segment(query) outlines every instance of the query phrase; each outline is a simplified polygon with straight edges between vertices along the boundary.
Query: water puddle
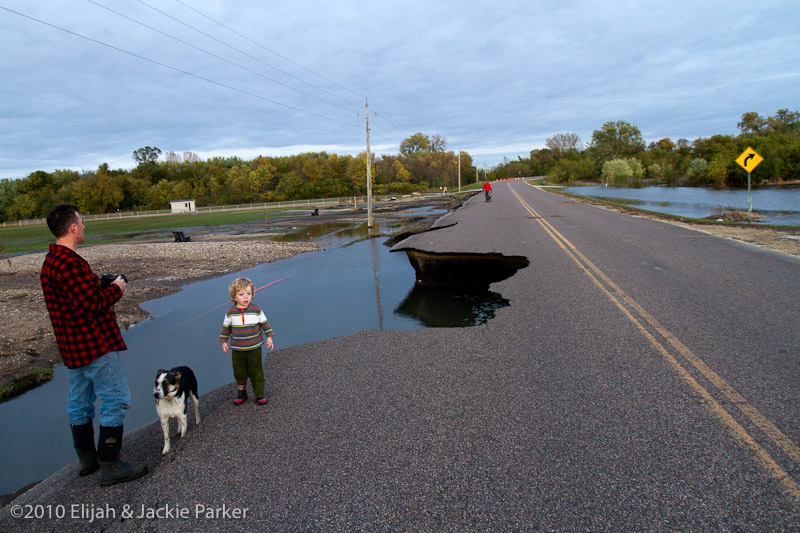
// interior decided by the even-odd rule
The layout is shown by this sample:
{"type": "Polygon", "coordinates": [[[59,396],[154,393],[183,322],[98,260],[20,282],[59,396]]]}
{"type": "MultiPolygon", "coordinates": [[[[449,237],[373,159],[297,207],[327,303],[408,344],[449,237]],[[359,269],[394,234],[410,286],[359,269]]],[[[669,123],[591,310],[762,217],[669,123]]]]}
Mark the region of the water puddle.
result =
{"type": "MultiPolygon", "coordinates": [[[[227,287],[235,277],[247,276],[261,289],[256,293],[255,302],[263,307],[276,333],[276,345],[278,349],[371,329],[384,330],[411,330],[435,327],[463,327],[481,324],[493,318],[496,309],[509,305],[503,297],[484,289],[466,288],[427,288],[416,283],[417,275],[404,254],[391,253],[380,234],[395,231],[396,221],[381,222],[371,229],[364,224],[326,224],[297,229],[295,234],[283,239],[306,240],[330,244],[325,250],[307,253],[216,278],[185,285],[181,292],[142,304],[152,317],[122,333],[129,349],[120,355],[134,398],[125,419],[126,431],[156,420],[151,391],[156,369],[190,365],[197,374],[201,395],[233,381],[229,355],[224,357],[218,337],[225,306],[229,305],[227,287]]],[[[16,398],[0,404],[0,452],[0,494],[10,493],[31,482],[43,479],[76,459],[66,413],[66,398],[69,387],[67,369],[58,364],[51,381],[16,398]]]]}

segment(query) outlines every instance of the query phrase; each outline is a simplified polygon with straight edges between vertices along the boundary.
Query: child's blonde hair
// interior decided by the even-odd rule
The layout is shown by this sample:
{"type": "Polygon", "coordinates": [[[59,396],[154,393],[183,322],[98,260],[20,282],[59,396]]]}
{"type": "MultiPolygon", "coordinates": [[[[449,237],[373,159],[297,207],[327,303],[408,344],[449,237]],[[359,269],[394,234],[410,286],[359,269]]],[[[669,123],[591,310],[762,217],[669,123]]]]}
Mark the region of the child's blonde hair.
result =
{"type": "Polygon", "coordinates": [[[238,291],[243,289],[250,288],[254,296],[255,292],[255,288],[253,283],[250,279],[246,278],[236,278],[231,284],[229,288],[230,297],[232,301],[235,301],[235,296],[238,291]]]}

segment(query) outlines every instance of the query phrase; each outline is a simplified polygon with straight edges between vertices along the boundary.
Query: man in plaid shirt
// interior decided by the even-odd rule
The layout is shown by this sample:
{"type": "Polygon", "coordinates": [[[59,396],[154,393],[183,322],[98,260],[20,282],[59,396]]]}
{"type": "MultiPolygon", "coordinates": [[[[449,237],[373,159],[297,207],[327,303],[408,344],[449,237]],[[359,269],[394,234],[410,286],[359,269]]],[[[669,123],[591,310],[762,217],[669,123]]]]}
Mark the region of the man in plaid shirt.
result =
{"type": "Polygon", "coordinates": [[[84,240],[85,227],[78,209],[72,205],[62,204],[53,208],[47,216],[47,225],[56,238],[56,244],[51,245],[42,267],[40,281],[60,353],[69,373],[70,388],[68,402],[68,414],[72,430],[74,445],[80,461],[80,475],[85,476],[100,468],[100,484],[104,486],[135,479],[147,473],[146,465],[127,465],[118,460],[122,442],[124,414],[130,403],[131,395],[122,367],[118,351],[127,349],[118,326],[113,306],[122,296],[126,285],[125,281],[120,275],[104,289],[87,262],[77,252],[77,248],[84,240]],[[99,435],[97,449],[94,444],[93,420],[95,412],[94,403],[98,397],[102,402],[99,408],[99,435]]]}

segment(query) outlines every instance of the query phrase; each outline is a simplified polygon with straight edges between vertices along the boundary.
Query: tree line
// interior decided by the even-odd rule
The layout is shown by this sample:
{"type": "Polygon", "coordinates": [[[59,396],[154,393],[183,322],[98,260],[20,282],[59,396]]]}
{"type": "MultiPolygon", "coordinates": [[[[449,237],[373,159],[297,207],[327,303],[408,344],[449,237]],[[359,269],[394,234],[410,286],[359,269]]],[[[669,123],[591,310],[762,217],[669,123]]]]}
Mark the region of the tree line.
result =
{"type": "MultiPolygon", "coordinates": [[[[276,157],[259,157],[249,160],[233,157],[218,157],[202,160],[192,152],[177,153],[148,146],[135,150],[132,155],[136,165],[133,169],[111,169],[106,163],[91,171],[57,170],[53,172],[37,171],[22,179],[0,181],[0,219],[17,220],[44,217],[52,206],[61,202],[77,205],[83,213],[105,213],[121,211],[166,209],[175,199],[195,199],[199,206],[271,202],[315,198],[361,196],[367,193],[365,152],[355,156],[318,152],[276,157]]],[[[374,195],[402,194],[442,187],[451,187],[458,183],[459,154],[447,150],[446,139],[437,135],[431,136],[417,133],[401,142],[399,155],[373,156],[371,171],[374,195]]],[[[476,174],[470,155],[462,152],[460,156],[462,175],[476,174]]]]}
{"type": "Polygon", "coordinates": [[[693,141],[666,138],[646,144],[638,127],[625,121],[607,122],[598,130],[594,130],[591,140],[586,146],[575,133],[560,133],[546,140],[546,148],[531,151],[529,158],[518,157],[516,161],[506,159],[493,170],[498,177],[532,176],[547,175],[562,184],[578,181],[595,182],[618,186],[640,187],[650,185],[720,187],[729,186],[747,186],[747,173],[734,161],[747,147],[751,147],[766,159],[751,174],[752,184],[779,183],[800,179],[800,113],[781,108],[774,116],[763,117],[753,111],[743,114],[737,126],[740,131],[738,135],[715,135],[709,138],[699,138],[693,141]]]}
{"type": "MultiPolygon", "coordinates": [[[[199,206],[270,202],[312,198],[357,196],[366,194],[366,153],[355,156],[319,152],[246,160],[236,157],[201,159],[192,152],[177,153],[148,146],[133,151],[134,169],[111,169],[106,163],[91,171],[58,170],[33,172],[23,179],[0,180],[0,219],[9,221],[44,217],[51,206],[62,202],[75,204],[85,213],[164,209],[175,199],[195,199],[199,206]]],[[[624,121],[608,122],[593,132],[591,142],[585,145],[576,133],[560,133],[546,140],[546,148],[531,150],[529,158],[506,159],[485,175],[486,179],[547,175],[563,184],[578,180],[622,186],[653,184],[700,186],[739,186],[746,183],[746,175],[734,160],[749,145],[766,158],[752,174],[754,184],[800,179],[800,113],[784,109],[765,119],[756,113],[745,113],[738,125],[740,135],[718,135],[693,141],[662,139],[646,146],[639,128],[624,121]]],[[[445,137],[417,133],[401,141],[398,154],[372,157],[373,194],[402,194],[446,187],[453,189],[458,183],[459,155],[462,183],[472,182],[477,172],[469,153],[448,150],[445,137]]]]}

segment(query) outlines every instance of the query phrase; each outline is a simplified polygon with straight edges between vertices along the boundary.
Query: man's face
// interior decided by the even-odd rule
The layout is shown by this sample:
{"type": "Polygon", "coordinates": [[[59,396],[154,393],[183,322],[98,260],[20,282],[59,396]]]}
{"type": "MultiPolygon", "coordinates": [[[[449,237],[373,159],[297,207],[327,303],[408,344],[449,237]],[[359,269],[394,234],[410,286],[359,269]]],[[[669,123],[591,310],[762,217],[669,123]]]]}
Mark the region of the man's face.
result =
{"type": "Polygon", "coordinates": [[[78,219],[73,224],[75,227],[76,234],[77,240],[76,238],[78,244],[83,243],[85,239],[85,226],[83,223],[81,215],[78,213],[76,213],[78,219]]]}

